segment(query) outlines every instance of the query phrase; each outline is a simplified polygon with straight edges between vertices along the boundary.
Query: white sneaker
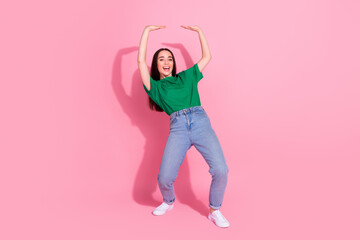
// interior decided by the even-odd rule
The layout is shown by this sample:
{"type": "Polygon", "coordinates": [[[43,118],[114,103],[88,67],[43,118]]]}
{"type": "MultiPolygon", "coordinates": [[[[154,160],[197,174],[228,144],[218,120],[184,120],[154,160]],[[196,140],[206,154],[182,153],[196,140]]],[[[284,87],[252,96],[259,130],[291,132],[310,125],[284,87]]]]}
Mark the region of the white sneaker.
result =
{"type": "Polygon", "coordinates": [[[156,208],[153,212],[154,215],[162,215],[164,214],[168,211],[172,210],[174,206],[174,203],[170,205],[164,202],[161,205],[156,208]]]}
{"type": "Polygon", "coordinates": [[[217,226],[222,227],[229,227],[230,225],[230,224],[222,214],[219,210],[216,210],[211,213],[209,213],[208,218],[210,220],[214,222],[217,226]]]}

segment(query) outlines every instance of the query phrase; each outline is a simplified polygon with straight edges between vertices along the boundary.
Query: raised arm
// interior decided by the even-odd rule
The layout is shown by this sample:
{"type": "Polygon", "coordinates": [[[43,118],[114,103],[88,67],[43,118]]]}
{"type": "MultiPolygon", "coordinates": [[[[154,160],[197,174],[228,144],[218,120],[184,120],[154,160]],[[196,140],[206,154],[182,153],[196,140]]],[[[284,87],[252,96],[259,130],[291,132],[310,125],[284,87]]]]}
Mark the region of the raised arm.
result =
{"type": "Polygon", "coordinates": [[[149,33],[151,31],[163,28],[165,28],[165,26],[153,25],[149,25],[145,27],[141,37],[138,53],[137,62],[138,62],[138,66],[142,80],[142,81],[148,90],[150,91],[151,86],[150,85],[150,75],[148,67],[146,63],[146,55],[147,45],[149,33]]]}
{"type": "Polygon", "coordinates": [[[201,45],[202,51],[202,57],[197,63],[200,71],[201,73],[207,64],[208,64],[212,57],[210,51],[209,47],[204,34],[200,27],[196,26],[187,26],[181,25],[183,28],[198,32],[199,37],[201,45]]]}

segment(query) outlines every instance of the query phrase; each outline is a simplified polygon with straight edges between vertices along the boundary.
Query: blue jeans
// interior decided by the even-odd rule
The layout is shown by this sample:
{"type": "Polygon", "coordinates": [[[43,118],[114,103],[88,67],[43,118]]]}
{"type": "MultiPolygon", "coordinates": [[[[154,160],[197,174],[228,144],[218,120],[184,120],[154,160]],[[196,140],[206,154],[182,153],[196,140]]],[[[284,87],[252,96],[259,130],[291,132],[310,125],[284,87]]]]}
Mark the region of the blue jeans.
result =
{"type": "Polygon", "coordinates": [[[163,154],[159,173],[157,178],[159,187],[163,197],[163,201],[171,205],[175,200],[173,183],[178,175],[178,171],[185,157],[186,153],[192,145],[201,153],[209,166],[209,171],[212,177],[209,196],[209,206],[214,209],[218,209],[221,207],[225,190],[227,183],[228,174],[229,170],[225,160],[223,152],[218,139],[211,125],[209,118],[207,114],[202,106],[195,106],[174,112],[170,116],[170,131],[163,154]]]}

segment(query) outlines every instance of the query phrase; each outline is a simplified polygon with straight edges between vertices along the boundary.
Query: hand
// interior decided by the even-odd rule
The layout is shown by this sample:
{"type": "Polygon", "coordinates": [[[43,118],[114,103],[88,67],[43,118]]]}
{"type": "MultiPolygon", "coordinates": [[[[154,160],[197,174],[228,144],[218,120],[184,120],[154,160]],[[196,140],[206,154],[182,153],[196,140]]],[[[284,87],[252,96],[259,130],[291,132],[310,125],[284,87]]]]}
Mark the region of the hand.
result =
{"type": "Polygon", "coordinates": [[[160,25],[148,25],[144,28],[150,31],[157,30],[163,28],[167,27],[166,26],[160,25]]]}
{"type": "Polygon", "coordinates": [[[194,26],[186,26],[182,25],[180,26],[186,29],[194,31],[199,32],[201,31],[200,27],[196,25],[194,26]]]}

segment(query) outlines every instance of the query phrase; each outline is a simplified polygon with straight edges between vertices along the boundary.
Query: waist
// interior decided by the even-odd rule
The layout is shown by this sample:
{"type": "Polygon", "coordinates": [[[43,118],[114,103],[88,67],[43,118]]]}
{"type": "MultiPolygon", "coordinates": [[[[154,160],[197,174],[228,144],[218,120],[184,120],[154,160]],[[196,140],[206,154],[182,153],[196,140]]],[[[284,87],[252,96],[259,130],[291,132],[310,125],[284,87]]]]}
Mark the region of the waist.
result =
{"type": "Polygon", "coordinates": [[[179,110],[175,112],[171,113],[170,118],[170,119],[183,113],[191,112],[195,112],[193,111],[200,109],[204,110],[205,109],[201,106],[196,106],[188,108],[187,108],[180,110],[179,110]]]}

